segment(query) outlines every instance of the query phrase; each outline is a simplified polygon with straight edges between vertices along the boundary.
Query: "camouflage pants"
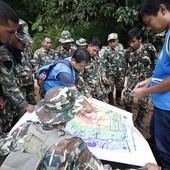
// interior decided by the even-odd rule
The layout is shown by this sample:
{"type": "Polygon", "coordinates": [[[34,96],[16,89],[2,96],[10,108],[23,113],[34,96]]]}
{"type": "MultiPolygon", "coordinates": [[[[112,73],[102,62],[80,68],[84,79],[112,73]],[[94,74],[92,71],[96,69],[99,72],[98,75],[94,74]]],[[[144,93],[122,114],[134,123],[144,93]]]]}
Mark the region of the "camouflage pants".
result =
{"type": "Polygon", "coordinates": [[[0,110],[0,135],[2,135],[4,133],[8,132],[12,127],[14,118],[19,117],[17,116],[22,115],[23,111],[19,106],[15,106],[13,103],[8,100],[8,101],[5,102],[5,104],[4,108],[0,110]]]}
{"type": "MultiPolygon", "coordinates": [[[[131,112],[132,108],[132,104],[134,99],[132,95],[131,94],[131,93],[135,86],[138,82],[137,81],[136,82],[137,78],[134,80],[128,80],[126,89],[125,90],[123,94],[123,99],[124,105],[126,110],[131,112]]],[[[138,101],[138,107],[137,109],[139,114],[144,115],[146,112],[148,105],[149,96],[147,96],[139,100],[138,101]]]]}
{"type": "Polygon", "coordinates": [[[26,97],[26,101],[31,104],[35,105],[36,103],[34,91],[34,84],[30,84],[32,85],[22,86],[21,89],[22,93],[23,92],[26,97]]]}

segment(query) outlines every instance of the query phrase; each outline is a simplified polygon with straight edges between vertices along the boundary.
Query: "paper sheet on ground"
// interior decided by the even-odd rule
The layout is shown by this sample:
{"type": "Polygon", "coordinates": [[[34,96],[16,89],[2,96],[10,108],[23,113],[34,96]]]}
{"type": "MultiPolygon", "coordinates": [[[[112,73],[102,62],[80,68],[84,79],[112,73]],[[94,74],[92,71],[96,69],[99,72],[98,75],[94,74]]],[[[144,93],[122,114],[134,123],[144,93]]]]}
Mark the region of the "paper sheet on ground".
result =
{"type": "MultiPolygon", "coordinates": [[[[109,105],[95,99],[93,99],[93,105],[98,109],[98,113],[87,113],[83,112],[67,123],[66,130],[72,134],[73,136],[77,136],[83,139],[86,143],[91,152],[95,155],[100,159],[136,165],[140,166],[144,166],[148,162],[156,163],[155,159],[147,142],[138,130],[134,127],[132,119],[132,114],[116,107],[109,105]]],[[[31,113],[25,113],[24,115],[13,128],[10,132],[9,135],[19,126],[28,120],[37,121],[38,120],[34,113],[30,114],[31,113]]]]}

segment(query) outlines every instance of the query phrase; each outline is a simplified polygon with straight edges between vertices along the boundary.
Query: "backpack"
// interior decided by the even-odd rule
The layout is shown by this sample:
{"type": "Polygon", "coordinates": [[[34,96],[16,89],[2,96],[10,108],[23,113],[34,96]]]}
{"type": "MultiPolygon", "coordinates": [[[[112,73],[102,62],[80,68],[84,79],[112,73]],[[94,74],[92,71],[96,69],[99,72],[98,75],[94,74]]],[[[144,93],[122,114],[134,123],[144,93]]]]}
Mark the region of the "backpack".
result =
{"type": "Polygon", "coordinates": [[[44,81],[47,79],[49,74],[53,68],[54,67],[59,63],[63,63],[69,67],[70,67],[71,64],[69,60],[67,59],[69,58],[61,60],[56,60],[52,62],[46,64],[40,67],[36,72],[36,78],[41,81],[43,82],[44,81]]]}

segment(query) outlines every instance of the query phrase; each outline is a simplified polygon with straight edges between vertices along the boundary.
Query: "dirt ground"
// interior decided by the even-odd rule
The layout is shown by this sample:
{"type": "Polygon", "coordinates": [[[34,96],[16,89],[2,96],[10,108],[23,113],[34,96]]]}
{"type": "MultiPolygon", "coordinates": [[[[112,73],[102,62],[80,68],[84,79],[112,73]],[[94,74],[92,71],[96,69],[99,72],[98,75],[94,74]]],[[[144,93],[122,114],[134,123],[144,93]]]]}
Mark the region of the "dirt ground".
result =
{"type": "MultiPolygon", "coordinates": [[[[149,126],[152,115],[153,107],[153,105],[151,101],[149,101],[148,104],[148,108],[146,113],[143,119],[143,123],[148,126],[148,130],[145,130],[138,127],[135,122],[137,114],[137,102],[134,102],[133,105],[133,110],[132,108],[133,115],[133,119],[135,127],[138,129],[145,138],[145,139],[149,139],[150,137],[149,126]]],[[[122,106],[118,108],[124,109],[124,107],[122,106]]]]}

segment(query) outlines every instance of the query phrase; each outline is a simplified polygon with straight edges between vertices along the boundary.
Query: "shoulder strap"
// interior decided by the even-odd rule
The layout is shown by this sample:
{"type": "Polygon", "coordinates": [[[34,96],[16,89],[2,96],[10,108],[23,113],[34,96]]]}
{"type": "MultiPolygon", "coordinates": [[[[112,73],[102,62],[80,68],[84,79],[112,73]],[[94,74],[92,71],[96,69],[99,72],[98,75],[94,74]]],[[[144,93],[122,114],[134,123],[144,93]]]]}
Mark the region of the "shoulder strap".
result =
{"type": "Polygon", "coordinates": [[[55,67],[58,63],[62,63],[68,66],[69,68],[71,65],[71,64],[69,60],[68,59],[65,59],[61,60],[55,60],[53,64],[50,66],[46,75],[46,78],[43,80],[47,80],[48,79],[49,81],[48,77],[50,73],[54,66],[55,67]]]}

